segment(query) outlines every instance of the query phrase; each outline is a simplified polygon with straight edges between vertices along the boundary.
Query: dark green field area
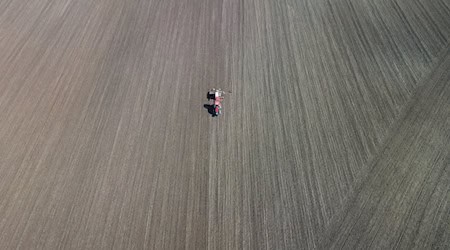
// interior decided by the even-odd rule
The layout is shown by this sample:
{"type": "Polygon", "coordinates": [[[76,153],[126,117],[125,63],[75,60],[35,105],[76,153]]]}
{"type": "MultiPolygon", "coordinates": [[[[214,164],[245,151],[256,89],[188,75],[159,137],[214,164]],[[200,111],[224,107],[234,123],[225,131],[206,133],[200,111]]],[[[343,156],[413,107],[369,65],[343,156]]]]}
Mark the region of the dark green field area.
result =
{"type": "Polygon", "coordinates": [[[450,1],[443,0],[72,0],[1,0],[0,5],[0,249],[337,249],[450,249],[450,1]],[[205,108],[207,90],[214,87],[231,91],[224,100],[224,115],[212,118],[205,108]]]}

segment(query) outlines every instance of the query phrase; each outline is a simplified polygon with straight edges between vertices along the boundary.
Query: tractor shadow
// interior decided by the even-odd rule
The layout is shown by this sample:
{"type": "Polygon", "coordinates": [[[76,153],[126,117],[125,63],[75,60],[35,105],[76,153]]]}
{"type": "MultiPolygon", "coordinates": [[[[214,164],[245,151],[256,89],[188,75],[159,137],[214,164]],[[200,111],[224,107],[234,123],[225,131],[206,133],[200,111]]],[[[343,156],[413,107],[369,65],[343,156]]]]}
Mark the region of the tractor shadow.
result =
{"type": "Polygon", "coordinates": [[[209,91],[207,94],[207,99],[210,100],[214,100],[215,98],[215,96],[213,92],[211,95],[209,91]]]}
{"type": "Polygon", "coordinates": [[[215,117],[214,106],[210,104],[204,104],[203,106],[206,110],[207,108],[208,113],[213,117],[215,117]]]}
{"type": "MultiPolygon", "coordinates": [[[[208,112],[212,117],[213,117],[217,116],[215,114],[214,105],[210,104],[204,104],[203,106],[208,112]]],[[[208,101],[214,100],[215,98],[215,97],[214,93],[207,92],[206,98],[207,96],[208,101]]]]}

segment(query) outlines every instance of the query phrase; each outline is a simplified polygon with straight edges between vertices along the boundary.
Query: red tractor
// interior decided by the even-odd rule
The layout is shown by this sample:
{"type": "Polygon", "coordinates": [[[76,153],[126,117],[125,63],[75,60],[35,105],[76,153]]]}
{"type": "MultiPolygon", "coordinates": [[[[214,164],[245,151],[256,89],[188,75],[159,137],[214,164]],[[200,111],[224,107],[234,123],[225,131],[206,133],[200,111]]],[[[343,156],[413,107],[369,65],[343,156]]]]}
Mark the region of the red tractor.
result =
{"type": "Polygon", "coordinates": [[[210,105],[211,109],[210,113],[214,116],[218,116],[222,114],[222,101],[224,100],[224,96],[226,92],[220,89],[218,89],[212,88],[208,93],[208,98],[212,104],[210,105]]]}

